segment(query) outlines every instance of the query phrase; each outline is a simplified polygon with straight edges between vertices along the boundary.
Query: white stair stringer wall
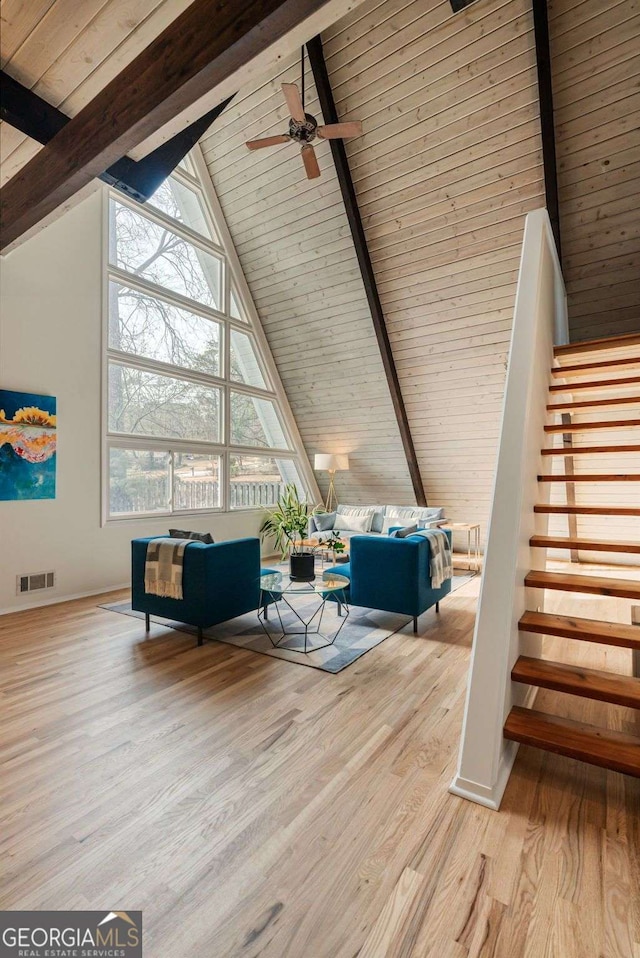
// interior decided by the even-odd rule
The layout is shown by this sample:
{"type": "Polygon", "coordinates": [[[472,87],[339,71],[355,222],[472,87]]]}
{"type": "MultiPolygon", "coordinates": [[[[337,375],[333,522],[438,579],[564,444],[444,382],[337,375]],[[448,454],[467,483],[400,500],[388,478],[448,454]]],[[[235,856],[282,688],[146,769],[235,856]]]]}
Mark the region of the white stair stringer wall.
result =
{"type": "Polygon", "coordinates": [[[546,551],[529,547],[530,536],[547,533],[547,515],[535,514],[533,506],[549,493],[536,479],[542,470],[540,450],[552,441],[545,438],[546,406],[553,362],[553,346],[568,340],[565,290],[547,212],[543,209],[527,214],[517,288],[500,441],[480,599],[476,621],[458,769],[449,791],[492,808],[498,809],[518,748],[503,738],[504,721],[512,706],[528,704],[526,687],[512,688],[510,672],[519,655],[540,656],[540,637],[519,632],[518,623],[525,608],[543,609],[544,591],[525,589],[524,578],[530,569],[545,569],[546,551]]]}

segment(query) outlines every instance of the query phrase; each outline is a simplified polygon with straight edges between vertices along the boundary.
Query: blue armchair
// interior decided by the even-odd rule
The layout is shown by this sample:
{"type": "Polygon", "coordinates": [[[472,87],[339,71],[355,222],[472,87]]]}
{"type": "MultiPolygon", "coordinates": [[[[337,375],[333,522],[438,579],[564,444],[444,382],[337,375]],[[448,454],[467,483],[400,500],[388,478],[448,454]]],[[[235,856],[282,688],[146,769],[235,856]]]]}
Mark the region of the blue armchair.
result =
{"type": "MultiPolygon", "coordinates": [[[[343,575],[350,579],[350,587],[344,591],[346,601],[359,606],[410,615],[413,619],[413,631],[417,633],[417,618],[425,611],[435,605],[435,611],[439,612],[439,601],[451,592],[451,579],[446,580],[440,589],[432,589],[430,574],[430,548],[428,540],[422,536],[410,536],[401,539],[392,537],[353,536],[350,543],[350,562],[327,569],[326,573],[343,575]]],[[[451,532],[447,529],[446,533],[451,543],[451,532]]]]}
{"type": "Polygon", "coordinates": [[[198,646],[203,644],[203,629],[257,609],[260,602],[260,589],[259,580],[261,572],[270,572],[260,568],[260,544],[258,538],[247,538],[211,544],[206,544],[196,541],[190,542],[185,551],[183,571],[183,599],[156,596],[145,592],[144,583],[147,546],[150,537],[132,540],[132,609],[145,613],[146,627],[148,632],[151,614],[192,625],[198,628],[198,646]]]}

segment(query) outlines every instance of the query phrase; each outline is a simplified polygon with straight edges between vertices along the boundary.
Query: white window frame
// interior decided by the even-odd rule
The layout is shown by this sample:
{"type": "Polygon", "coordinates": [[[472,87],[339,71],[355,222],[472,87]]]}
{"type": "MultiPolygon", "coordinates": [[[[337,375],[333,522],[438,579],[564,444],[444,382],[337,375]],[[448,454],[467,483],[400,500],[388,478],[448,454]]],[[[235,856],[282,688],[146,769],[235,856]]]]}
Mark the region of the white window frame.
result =
{"type": "Polygon", "coordinates": [[[103,193],[102,273],[103,277],[102,391],[102,470],[101,525],[143,520],[223,513],[264,512],[265,506],[231,508],[230,473],[230,455],[238,454],[290,461],[296,469],[308,501],[319,501],[319,494],[282,386],[278,376],[216,197],[198,147],[190,157],[202,178],[201,182],[178,166],[171,175],[185,184],[200,191],[204,201],[204,209],[213,231],[223,245],[216,244],[153,207],[140,205],[113,189],[105,187],[103,193]],[[221,442],[186,441],[142,435],[124,434],[110,431],[108,419],[108,369],[111,362],[148,372],[170,376],[194,383],[219,388],[221,395],[221,442]],[[184,368],[109,348],[109,286],[110,280],[218,323],[221,329],[219,376],[184,368]],[[179,236],[186,241],[221,260],[222,310],[210,308],[109,263],[109,203],[112,198],[179,236]],[[170,487],[171,507],[168,511],[128,514],[110,514],[110,454],[113,447],[173,453],[208,454],[220,457],[221,504],[218,508],[180,510],[173,508],[172,457],[170,461],[170,487]],[[284,449],[259,446],[245,446],[231,443],[230,391],[271,401],[279,418],[288,446],[284,449]],[[256,354],[267,388],[254,387],[230,379],[230,333],[233,328],[248,336],[256,354]],[[245,321],[230,316],[230,290],[232,281],[245,321]]]}

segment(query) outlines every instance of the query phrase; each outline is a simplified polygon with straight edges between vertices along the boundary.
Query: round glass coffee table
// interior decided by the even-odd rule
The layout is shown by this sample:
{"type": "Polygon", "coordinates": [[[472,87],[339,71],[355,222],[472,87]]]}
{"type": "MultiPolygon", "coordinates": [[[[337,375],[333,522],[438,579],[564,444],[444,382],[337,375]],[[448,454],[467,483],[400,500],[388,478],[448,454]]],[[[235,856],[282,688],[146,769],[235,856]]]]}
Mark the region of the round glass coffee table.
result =
{"type": "Polygon", "coordinates": [[[344,576],[329,574],[324,578],[319,578],[311,582],[293,582],[286,573],[276,572],[260,577],[261,599],[258,617],[262,627],[274,648],[284,648],[306,654],[334,644],[349,615],[349,610],[343,591],[350,586],[350,580],[344,576]],[[322,631],[322,624],[328,599],[335,603],[337,616],[341,620],[337,629],[332,629],[328,634],[322,631]],[[280,631],[271,631],[267,626],[269,608],[275,608],[280,631]],[[295,608],[307,599],[309,608],[295,608]],[[272,605],[268,604],[267,599],[273,600],[272,605]],[[281,612],[281,603],[285,607],[281,612]]]}

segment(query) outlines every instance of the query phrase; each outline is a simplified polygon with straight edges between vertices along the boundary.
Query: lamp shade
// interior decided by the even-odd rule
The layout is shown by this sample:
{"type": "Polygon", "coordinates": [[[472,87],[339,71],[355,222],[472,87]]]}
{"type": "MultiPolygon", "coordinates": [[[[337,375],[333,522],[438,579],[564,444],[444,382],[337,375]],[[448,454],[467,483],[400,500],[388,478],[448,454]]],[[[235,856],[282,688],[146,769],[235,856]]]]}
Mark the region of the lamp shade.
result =
{"type": "Polygon", "coordinates": [[[314,469],[322,471],[345,471],[349,469],[349,457],[345,454],[316,454],[314,458],[314,469]]]}

